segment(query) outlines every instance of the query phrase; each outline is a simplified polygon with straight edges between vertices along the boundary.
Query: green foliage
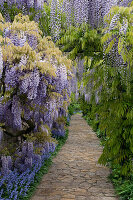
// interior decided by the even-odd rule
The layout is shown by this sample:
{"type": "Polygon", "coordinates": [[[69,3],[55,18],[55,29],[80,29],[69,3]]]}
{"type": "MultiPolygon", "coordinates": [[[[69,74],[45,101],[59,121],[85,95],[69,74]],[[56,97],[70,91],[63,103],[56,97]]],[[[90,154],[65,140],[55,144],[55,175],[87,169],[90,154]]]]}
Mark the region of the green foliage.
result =
{"type": "Polygon", "coordinates": [[[42,12],[42,14],[39,20],[39,27],[42,31],[44,36],[50,36],[51,31],[50,24],[50,5],[49,5],[46,3],[44,3],[44,8],[42,12]]]}
{"type": "Polygon", "coordinates": [[[68,108],[68,112],[71,116],[72,115],[80,111],[80,104],[78,103],[71,103],[68,108]]]}
{"type": "MultiPolygon", "coordinates": [[[[103,31],[92,29],[86,23],[78,27],[71,26],[68,30],[63,25],[66,16],[62,16],[62,27],[61,38],[57,43],[63,52],[67,52],[72,60],[76,59],[77,57],[84,58],[85,73],[82,81],[86,88],[91,83],[91,101],[87,103],[84,96],[79,98],[79,102],[76,102],[74,93],[71,97],[72,101],[68,109],[70,115],[77,111],[82,110],[83,115],[92,126],[97,133],[98,137],[102,139],[104,147],[103,152],[98,162],[105,165],[110,162],[112,166],[120,166],[113,169],[113,181],[116,186],[118,192],[124,200],[133,199],[133,181],[132,177],[133,169],[133,160],[132,162],[133,154],[133,25],[133,19],[132,15],[133,9],[133,1],[129,7],[113,7],[105,19],[107,26],[103,31]],[[119,54],[122,58],[126,68],[122,74],[118,69],[123,66],[113,67],[113,63],[110,58],[110,53],[115,46],[119,54]],[[110,30],[110,23],[115,15],[119,15],[116,25],[110,30]],[[100,86],[102,86],[102,90],[98,93],[100,100],[98,104],[95,103],[95,92],[98,91],[100,86]],[[127,23],[127,28],[126,32],[122,31],[123,22],[127,23]],[[130,180],[127,180],[122,176],[130,176],[130,180]],[[103,59],[103,45],[105,49],[104,53],[106,54],[103,59]],[[107,64],[109,60],[112,64],[107,64]]],[[[44,4],[44,10],[46,14],[40,18],[40,28],[46,36],[51,34],[50,25],[50,5],[44,4]]],[[[52,44],[49,39],[44,39],[39,41],[38,49],[42,54],[45,53],[49,59],[54,55],[58,57],[61,53],[55,48],[52,50],[51,57],[48,56],[51,49],[52,44]],[[44,49],[48,46],[46,51],[44,49]]],[[[21,12],[14,7],[9,9],[5,3],[5,8],[7,9],[12,20],[17,12],[21,12]]],[[[46,133],[40,132],[35,140],[41,141],[46,141],[46,133]]],[[[30,19],[33,19],[36,13],[32,8],[30,19]]],[[[35,54],[32,53],[27,49],[30,54],[30,59],[34,60],[35,54]]],[[[14,50],[18,57],[20,51],[17,46],[17,49],[14,50]]],[[[5,51],[5,58],[6,60],[8,55],[5,51]]],[[[26,48],[20,50],[25,52],[26,48]]],[[[10,51],[11,52],[14,56],[14,51],[10,51]]],[[[62,122],[61,118],[58,122],[62,122]]],[[[48,70],[49,66],[45,69],[48,70]]],[[[0,36],[2,36],[1,32],[0,36]]]]}
{"type": "Polygon", "coordinates": [[[34,133],[30,134],[25,134],[24,136],[28,142],[32,142],[42,144],[46,142],[56,142],[54,143],[58,142],[53,138],[52,139],[52,135],[49,128],[46,128],[46,125],[41,125],[39,128],[39,132],[34,133]]]}
{"type": "MultiPolygon", "coordinates": [[[[121,167],[121,174],[126,175],[131,174],[133,169],[132,165],[133,149],[132,151],[133,141],[132,130],[133,124],[131,112],[132,112],[132,108],[133,94],[132,90],[133,86],[133,79],[132,75],[127,81],[127,84],[122,82],[123,74],[118,73],[117,69],[108,66],[108,78],[106,81],[102,81],[103,88],[101,97],[103,106],[99,107],[100,108],[98,112],[100,120],[100,127],[101,131],[106,129],[107,139],[104,148],[103,153],[99,160],[100,163],[105,164],[110,160],[114,164],[119,164],[121,167]],[[107,94],[107,82],[108,86],[109,93],[107,94]],[[131,116],[128,118],[129,115],[131,116]]],[[[118,53],[123,57],[123,61],[127,63],[127,67],[126,70],[127,74],[132,73],[132,55],[133,57],[132,41],[128,42],[127,38],[131,29],[131,16],[132,8],[116,7],[111,9],[112,16],[109,17],[107,22],[110,22],[114,14],[120,14],[120,20],[124,19],[128,20],[128,28],[126,34],[120,33],[120,21],[117,22],[117,27],[111,30],[112,38],[115,36],[111,41],[106,50],[105,53],[108,53],[112,48],[112,42],[115,38],[119,38],[118,45],[118,53]]],[[[104,37],[106,37],[108,33],[106,33],[104,37]]],[[[102,67],[100,71],[104,70],[102,67]]],[[[107,38],[106,42],[108,40],[108,36],[107,38]]],[[[107,71],[107,66],[105,68],[107,71]]]]}
{"type": "Polygon", "coordinates": [[[6,146],[5,148],[0,151],[0,155],[9,156],[10,155],[9,150],[6,146]]]}
{"type": "Polygon", "coordinates": [[[106,28],[105,33],[102,39],[102,43],[108,42],[108,47],[105,52],[107,54],[109,53],[112,48],[113,44],[114,44],[114,40],[118,39],[118,51],[119,53],[122,57],[124,62],[127,63],[128,63],[128,68],[132,67],[133,65],[133,27],[132,25],[133,21],[132,14],[133,10],[133,6],[125,7],[121,7],[115,6],[117,7],[112,7],[109,13],[105,18],[105,20],[108,25],[106,28]],[[114,16],[116,16],[117,14],[118,18],[116,26],[111,29],[110,31],[110,26],[109,26],[114,16]],[[124,29],[127,25],[127,32],[123,31],[123,27],[124,29]]]}
{"type": "Polygon", "coordinates": [[[91,100],[89,103],[85,102],[85,98],[82,96],[81,107],[83,114],[92,126],[95,131],[101,130],[98,132],[98,136],[102,138],[104,147],[103,152],[98,162],[105,165],[110,162],[114,165],[120,165],[120,174],[124,176],[130,176],[133,172],[133,165],[132,161],[133,155],[133,112],[132,108],[133,104],[133,83],[132,68],[133,64],[132,62],[133,50],[132,39],[131,35],[133,34],[132,23],[132,7],[128,7],[126,8],[117,6],[112,8],[109,14],[106,19],[107,24],[106,30],[103,31],[103,35],[101,41],[104,46],[104,53],[106,54],[103,59],[95,60],[95,57],[92,58],[96,61],[90,65],[90,69],[93,69],[85,73],[83,79],[84,86],[88,87],[88,85],[93,86],[90,88],[91,96],[91,100]],[[123,67],[123,65],[116,67],[113,66],[114,64],[111,60],[110,54],[115,47],[125,64],[124,72],[122,72],[118,69],[123,67]],[[110,30],[110,24],[113,16],[119,14],[118,20],[115,26],[110,30]],[[123,20],[127,22],[128,27],[125,33],[121,31],[123,20]],[[98,105],[95,103],[95,99],[96,91],[98,91],[99,101],[98,105]],[[102,86],[101,90],[98,89],[102,86]],[[108,61],[110,61],[110,65],[108,61]]]}
{"type": "Polygon", "coordinates": [[[70,116],[73,115],[73,114],[78,112],[81,111],[80,105],[80,101],[78,100],[76,100],[75,96],[75,92],[74,94],[72,91],[71,95],[70,99],[71,97],[71,102],[68,108],[68,113],[70,116]]]}
{"type": "Polygon", "coordinates": [[[122,177],[120,171],[121,173],[121,167],[118,165],[114,165],[116,166],[113,166],[112,172],[110,176],[110,178],[114,185],[116,192],[120,197],[120,199],[125,200],[130,199],[128,200],[133,200],[133,175],[129,178],[122,177]]]}
{"type": "Polygon", "coordinates": [[[71,94],[71,103],[72,103],[76,102],[75,93],[73,91],[71,94]]]}
{"type": "MultiPolygon", "coordinates": [[[[76,27],[72,26],[68,28],[62,37],[58,42],[57,40],[57,45],[59,45],[62,51],[67,52],[69,52],[69,57],[74,60],[77,56],[80,56],[81,58],[90,57],[94,57],[98,59],[100,57],[102,57],[102,46],[100,42],[100,34],[97,33],[97,30],[93,29],[93,31],[87,24],[83,24],[80,26],[76,27]]],[[[89,62],[91,61],[87,59],[88,63],[89,62]]]]}
{"type": "Polygon", "coordinates": [[[2,142],[1,141],[0,151],[0,155],[9,156],[13,155],[15,153],[16,149],[18,146],[17,144],[13,144],[9,142],[6,143],[2,142]]]}
{"type": "Polygon", "coordinates": [[[56,122],[60,125],[65,125],[65,121],[66,123],[64,116],[60,117],[59,116],[56,120],[56,122]]]}
{"type": "MultiPolygon", "coordinates": [[[[115,164],[119,164],[122,166],[121,171],[121,173],[125,175],[131,173],[132,173],[132,159],[133,153],[132,148],[133,144],[132,129],[133,125],[132,114],[132,107],[133,93],[130,93],[130,95],[128,95],[125,89],[125,85],[121,85],[120,82],[120,78],[118,75],[110,74],[110,83],[108,84],[109,90],[108,94],[107,91],[107,84],[102,84],[103,86],[102,91],[100,97],[100,104],[98,105],[95,104],[93,97],[90,104],[88,104],[83,100],[82,106],[81,107],[84,115],[87,115],[88,119],[93,120],[92,123],[93,128],[95,131],[99,127],[101,131],[105,132],[106,129],[106,137],[107,139],[105,143],[103,153],[98,161],[102,164],[106,164],[109,160],[110,161],[115,164]],[[96,114],[98,117],[97,121],[96,119],[96,114]]],[[[98,81],[95,85],[97,88],[103,79],[101,76],[101,81],[99,78],[99,83],[98,85],[98,81]]],[[[97,74],[94,76],[99,76],[98,70],[97,69],[97,74]]],[[[101,70],[103,69],[99,68],[101,72],[101,70]]],[[[95,92],[95,87],[94,90],[95,92]]]]}
{"type": "Polygon", "coordinates": [[[88,119],[90,122],[91,118],[90,116],[89,118],[91,111],[91,109],[92,105],[87,103],[85,100],[84,94],[83,97],[82,96],[79,100],[80,104],[80,109],[82,110],[83,116],[85,116],[89,117],[88,119]]]}
{"type": "MultiPolygon", "coordinates": [[[[29,16],[30,21],[33,21],[37,15],[41,16],[39,18],[39,27],[43,34],[43,36],[50,36],[51,31],[50,28],[50,5],[49,5],[46,3],[44,3],[44,9],[42,10],[35,10],[35,8],[32,8],[32,7],[28,9],[25,8],[24,11],[22,9],[18,9],[15,4],[13,5],[11,6],[13,7],[8,6],[7,2],[5,2],[3,8],[0,6],[0,11],[3,17],[6,17],[4,16],[9,15],[9,17],[12,23],[14,20],[15,16],[19,14],[19,13],[23,14],[22,13],[26,15],[27,13],[29,16]]],[[[1,36],[1,32],[0,34],[1,36]]]]}
{"type": "Polygon", "coordinates": [[[14,21],[14,17],[20,13],[22,13],[22,10],[17,8],[15,5],[12,5],[12,7],[9,7],[7,3],[8,2],[4,2],[4,4],[3,9],[0,5],[0,12],[2,13],[3,17],[7,14],[8,14],[11,20],[12,23],[14,21]]]}
{"type": "MultiPolygon", "coordinates": [[[[43,33],[44,36],[49,36],[53,37],[53,32],[58,30],[56,30],[56,24],[55,24],[55,27],[52,27],[51,26],[51,20],[52,22],[51,15],[51,2],[53,1],[49,0],[47,0],[49,1],[44,3],[43,10],[38,12],[42,15],[41,16],[39,19],[39,27],[43,33]],[[54,29],[55,28],[55,31],[54,29]]],[[[59,32],[60,30],[59,37],[63,36],[67,25],[66,24],[66,18],[65,14],[62,10],[61,11],[57,5],[56,6],[55,13],[54,13],[55,15],[55,19],[57,16],[57,19],[55,21],[57,24],[60,23],[60,28],[59,32]],[[60,21],[60,22],[58,21],[59,19],[60,21]]],[[[62,6],[63,0],[62,2],[62,0],[58,2],[60,5],[61,8],[62,6]]],[[[35,11],[35,14],[37,14],[37,11],[35,11]]],[[[53,38],[52,38],[53,40],[55,39],[53,38]]]]}

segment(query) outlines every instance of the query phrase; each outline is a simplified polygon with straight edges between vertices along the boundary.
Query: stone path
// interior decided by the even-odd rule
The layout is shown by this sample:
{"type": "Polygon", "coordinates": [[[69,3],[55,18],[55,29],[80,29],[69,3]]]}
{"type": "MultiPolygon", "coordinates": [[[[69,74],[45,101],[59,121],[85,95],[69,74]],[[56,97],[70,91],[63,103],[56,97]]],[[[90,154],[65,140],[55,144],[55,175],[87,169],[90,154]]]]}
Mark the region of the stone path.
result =
{"type": "Polygon", "coordinates": [[[86,121],[82,118],[80,114],[72,116],[71,123],[69,130],[69,135],[68,139],[66,143],[58,154],[56,158],[54,158],[52,166],[47,174],[43,178],[41,182],[31,200],[118,200],[114,194],[114,190],[112,184],[108,181],[107,177],[109,174],[109,169],[98,164],[97,161],[102,152],[102,148],[100,145],[99,139],[97,137],[90,127],[87,125],[86,121]]]}

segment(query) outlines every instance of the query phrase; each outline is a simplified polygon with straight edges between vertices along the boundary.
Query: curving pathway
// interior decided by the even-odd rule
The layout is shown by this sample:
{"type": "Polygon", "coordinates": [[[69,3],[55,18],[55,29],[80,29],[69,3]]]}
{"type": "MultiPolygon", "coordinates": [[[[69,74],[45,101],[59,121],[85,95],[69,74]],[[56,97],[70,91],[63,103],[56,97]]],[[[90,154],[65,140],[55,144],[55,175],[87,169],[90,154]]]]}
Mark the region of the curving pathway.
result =
{"type": "Polygon", "coordinates": [[[81,117],[81,113],[76,115],[72,116],[71,123],[69,130],[69,135],[68,139],[66,143],[58,154],[56,158],[54,158],[52,166],[47,174],[43,178],[41,182],[31,200],[119,200],[114,194],[114,190],[112,185],[107,178],[110,172],[108,168],[98,165],[97,161],[102,152],[102,148],[100,145],[99,140],[96,135],[88,125],[86,121],[81,117]]]}

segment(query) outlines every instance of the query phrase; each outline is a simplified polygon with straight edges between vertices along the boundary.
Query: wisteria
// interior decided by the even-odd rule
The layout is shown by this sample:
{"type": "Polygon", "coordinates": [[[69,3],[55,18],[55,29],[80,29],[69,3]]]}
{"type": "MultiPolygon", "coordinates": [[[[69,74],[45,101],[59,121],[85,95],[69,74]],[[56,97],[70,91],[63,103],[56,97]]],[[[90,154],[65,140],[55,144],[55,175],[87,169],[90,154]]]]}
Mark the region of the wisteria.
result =
{"type": "MultiPolygon", "coordinates": [[[[5,178],[11,174],[15,175],[17,173],[19,176],[29,169],[31,174],[37,163],[41,166],[50,155],[50,153],[55,151],[56,144],[56,140],[51,137],[65,137],[65,125],[63,119],[63,117],[67,115],[67,108],[69,104],[70,88],[68,93],[68,86],[70,83],[68,79],[69,69],[71,63],[67,58],[63,56],[59,49],[55,47],[54,43],[48,38],[42,38],[40,30],[35,22],[30,22],[29,18],[20,14],[14,18],[15,19],[9,28],[3,28],[4,32],[3,39],[4,42],[0,50],[0,63],[1,73],[0,71],[1,85],[0,112],[0,123],[3,123],[4,130],[11,136],[20,137],[19,148],[10,156],[2,154],[0,161],[1,171],[2,175],[6,181],[10,181],[5,178]],[[26,137],[22,135],[26,133],[26,137]],[[25,141],[24,137],[28,139],[25,141]]],[[[17,199],[26,194],[27,189],[19,191],[16,181],[16,188],[10,188],[8,195],[10,199],[17,199]]],[[[30,183],[34,181],[35,172],[34,176],[30,175],[33,178],[29,178],[29,182],[23,183],[28,187],[30,183]]],[[[1,189],[0,199],[6,193],[1,189]]],[[[7,27],[9,25],[3,20],[3,26],[7,27]]],[[[23,181],[27,177],[23,176],[23,181]]],[[[9,182],[8,187],[10,187],[10,182],[9,182]]],[[[22,184],[19,181],[18,184],[22,184]]],[[[2,184],[0,188],[3,188],[2,184]]]]}
{"type": "Polygon", "coordinates": [[[51,34],[55,42],[56,41],[60,38],[59,37],[61,29],[61,6],[59,2],[59,0],[52,0],[51,4],[50,19],[51,34]]]}
{"type": "MultiPolygon", "coordinates": [[[[20,48],[24,49],[24,53],[19,56],[18,64],[14,65],[11,68],[7,59],[6,64],[6,68],[4,80],[5,92],[7,91],[11,92],[13,90],[14,96],[13,94],[12,100],[6,102],[3,106],[4,112],[7,108],[7,114],[5,118],[5,124],[11,129],[10,134],[15,130],[19,131],[24,130],[29,127],[29,123],[32,128],[33,128],[37,122],[39,124],[40,119],[43,119],[44,123],[47,123],[51,128],[54,117],[54,113],[56,109],[56,101],[53,105],[53,101],[50,97],[50,94],[47,93],[48,85],[54,83],[53,87],[55,87],[54,92],[61,94],[59,95],[64,95],[63,89],[67,89],[67,70],[65,65],[61,64],[50,70],[56,70],[56,74],[52,76],[47,73],[45,76],[45,72],[41,72],[40,66],[44,66],[44,71],[45,69],[45,65],[52,65],[53,62],[46,60],[50,58],[46,58],[45,60],[39,60],[35,61],[37,54],[35,50],[38,46],[31,45],[32,40],[37,42],[37,38],[31,37],[25,32],[25,33],[21,31],[21,36],[24,36],[23,44],[18,42],[22,39],[19,39],[16,31],[15,35],[9,35],[10,40],[14,45],[20,48]],[[25,53],[26,47],[29,52],[29,55],[26,55],[25,53]],[[25,68],[30,65],[30,68],[28,69],[25,68]],[[42,108],[40,108],[36,105],[40,105],[42,108]],[[31,110],[31,106],[35,109],[31,110]],[[47,115],[47,117],[44,118],[44,115],[47,115]],[[34,50],[34,55],[32,49],[32,47],[34,50]],[[18,40],[14,40],[15,37],[18,40]],[[23,111],[23,117],[21,116],[23,111]],[[29,118],[31,122],[28,122],[29,118]],[[38,67],[35,68],[36,64],[38,67]],[[55,105],[55,107],[52,106],[55,105]],[[43,107],[44,111],[42,109],[43,107]],[[18,41],[16,42],[13,41],[18,41]],[[27,48],[26,46],[27,43],[27,48]],[[30,37],[30,41],[29,38],[30,37]]],[[[63,105],[59,105],[60,99],[62,97],[59,97],[58,106],[57,110],[58,108],[63,105]]],[[[40,37],[38,34],[38,39],[40,37]]],[[[2,55],[1,58],[2,61],[2,55]]],[[[2,99],[1,102],[2,104],[2,99]]]]}
{"type": "Polygon", "coordinates": [[[73,4],[74,10],[74,15],[75,23],[78,24],[83,24],[81,23],[86,22],[87,24],[88,18],[88,1],[84,0],[79,1],[81,0],[75,0],[73,4]]]}
{"type": "Polygon", "coordinates": [[[0,78],[1,80],[3,69],[3,60],[1,46],[0,48],[0,78]]]}
{"type": "Polygon", "coordinates": [[[21,114],[22,110],[21,106],[19,102],[20,101],[18,97],[16,96],[14,96],[12,101],[12,105],[11,112],[13,115],[13,123],[14,127],[12,128],[20,130],[22,129],[22,125],[21,114]]]}
{"type": "MultiPolygon", "coordinates": [[[[124,42],[123,36],[125,37],[131,22],[125,16],[121,16],[119,12],[119,8],[118,9],[117,13],[113,13],[112,18],[110,14],[113,9],[108,13],[107,18],[111,18],[108,29],[106,33],[111,33],[112,35],[105,45],[107,47],[108,44],[109,46],[109,42],[112,46],[112,49],[107,53],[109,54],[105,56],[106,52],[104,52],[104,57],[106,60],[107,65],[105,70],[106,76],[107,78],[108,76],[108,66],[111,65],[111,66],[116,68],[118,74],[119,73],[121,76],[121,83],[124,84],[122,83],[126,84],[127,87],[128,85],[128,81],[132,80],[131,79],[130,72],[128,72],[127,67],[127,62],[125,62],[125,60],[123,56],[126,52],[126,51],[124,52],[123,53],[124,45],[122,49],[121,46],[124,42]],[[119,34],[118,36],[117,32],[118,30],[119,34]],[[120,24],[118,23],[119,21],[120,23],[120,24]]],[[[129,2],[122,1],[121,3],[120,1],[120,5],[125,6],[128,5],[129,2]]],[[[126,10],[125,9],[124,7],[120,7],[120,9],[126,10]]],[[[129,49],[126,50],[128,51],[129,49]]]]}
{"type": "Polygon", "coordinates": [[[62,6],[62,10],[64,14],[65,12],[66,20],[66,26],[69,27],[73,24],[73,19],[72,21],[73,13],[73,1],[70,1],[64,0],[62,6]]]}
{"type": "Polygon", "coordinates": [[[18,8],[26,7],[27,5],[28,8],[33,7],[36,9],[41,9],[43,6],[44,0],[25,0],[27,1],[21,0],[16,0],[18,1],[14,0],[1,0],[0,3],[0,4],[3,8],[4,2],[7,2],[8,6],[10,6],[10,7],[15,4],[16,4],[18,8]]]}
{"type": "Polygon", "coordinates": [[[114,6],[120,5],[121,6],[126,6],[132,1],[130,0],[126,0],[122,1],[116,0],[105,0],[107,1],[103,0],[98,1],[96,0],[89,0],[88,7],[89,22],[91,26],[97,28],[95,27],[99,27],[106,22],[104,22],[104,17],[109,13],[110,9],[114,6]]]}
{"type": "MultiPolygon", "coordinates": [[[[45,160],[50,156],[50,152],[54,152],[55,148],[55,144],[54,143],[50,143],[50,146],[48,150],[47,148],[47,158],[46,155],[46,150],[42,156],[35,154],[34,153],[33,159],[30,157],[26,157],[25,160],[24,164],[20,163],[19,166],[20,171],[14,170],[9,173],[9,169],[11,169],[11,160],[10,156],[7,157],[3,156],[2,159],[2,173],[4,173],[4,176],[1,178],[0,183],[0,199],[3,199],[4,194],[8,195],[9,200],[10,199],[16,200],[24,197],[27,193],[29,187],[34,181],[37,178],[36,175],[39,171],[42,165],[43,166],[45,164],[45,160]],[[6,189],[4,186],[6,183],[6,189]],[[21,174],[20,172],[21,170],[21,174]]],[[[30,152],[29,156],[31,156],[32,152],[32,143],[30,143],[28,144],[29,152],[30,152]]],[[[25,152],[24,147],[23,148],[23,153],[25,152]]],[[[22,154],[23,155],[24,157],[24,154],[22,154]]],[[[19,159],[17,162],[18,163],[19,159]]]]}
{"type": "Polygon", "coordinates": [[[6,175],[9,174],[10,170],[9,172],[9,157],[3,156],[1,158],[2,163],[2,167],[1,171],[2,175],[6,175]]]}
{"type": "Polygon", "coordinates": [[[90,102],[91,98],[91,92],[87,92],[89,93],[85,94],[85,100],[88,104],[90,102]]]}
{"type": "MultiPolygon", "coordinates": [[[[132,12],[132,10],[125,11],[128,4],[132,0],[53,0],[49,1],[41,0],[0,0],[0,8],[2,15],[0,13],[0,125],[0,129],[12,137],[17,138],[17,145],[9,152],[5,146],[0,148],[0,199],[8,198],[14,200],[23,199],[26,195],[29,188],[37,179],[36,175],[47,160],[56,149],[58,139],[65,137],[66,133],[65,127],[66,123],[65,119],[68,117],[68,107],[70,103],[71,92],[76,102],[83,96],[83,102],[88,106],[85,112],[87,113],[89,108],[94,111],[91,116],[96,122],[100,123],[100,106],[103,107],[104,118],[108,113],[112,116],[115,112],[115,106],[110,107],[108,101],[114,102],[118,98],[124,102],[130,92],[130,83],[132,74],[131,67],[132,63],[131,40],[132,32],[131,25],[132,21],[128,17],[132,12]],[[66,44],[58,43],[63,34],[65,35],[66,44]],[[15,16],[12,16],[19,10],[21,12],[15,16]],[[48,31],[42,30],[47,25],[48,31]],[[113,113],[109,113],[112,107],[114,109],[113,113]],[[73,62],[66,56],[68,53],[73,62]],[[63,49],[63,54],[59,48],[63,49]],[[74,55],[72,58],[70,51],[74,55]],[[120,92],[118,97],[117,91],[120,92]],[[103,106],[107,103],[106,108],[103,106]],[[97,110],[93,110],[95,106],[97,110]],[[102,32],[103,27],[105,31],[102,32]],[[105,101],[102,100],[106,97],[105,101]]],[[[125,116],[124,115],[131,106],[129,99],[122,112],[118,112],[118,117],[130,118],[130,114],[125,116]]],[[[124,127],[122,131],[127,130],[124,127]]]]}

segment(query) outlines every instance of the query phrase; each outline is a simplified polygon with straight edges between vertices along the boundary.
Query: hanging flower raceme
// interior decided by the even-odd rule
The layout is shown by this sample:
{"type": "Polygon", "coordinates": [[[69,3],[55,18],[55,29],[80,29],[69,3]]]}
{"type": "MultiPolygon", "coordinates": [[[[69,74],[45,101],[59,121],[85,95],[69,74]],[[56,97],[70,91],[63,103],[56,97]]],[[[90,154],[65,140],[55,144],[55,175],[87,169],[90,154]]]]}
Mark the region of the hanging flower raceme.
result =
{"type": "MultiPolygon", "coordinates": [[[[67,58],[62,56],[61,52],[53,43],[50,38],[42,38],[41,35],[42,34],[38,27],[37,23],[33,22],[29,20],[28,16],[23,16],[20,14],[15,17],[15,18],[13,23],[8,27],[8,23],[4,22],[3,26],[8,28],[8,31],[11,34],[5,34],[5,37],[0,38],[4,45],[2,45],[0,53],[0,57],[1,79],[4,72],[4,80],[3,78],[1,84],[3,98],[1,98],[0,103],[4,107],[0,109],[8,114],[3,118],[2,116],[2,123],[4,119],[5,127],[10,134],[18,135],[24,133],[22,131],[38,129],[40,122],[40,118],[51,127],[57,111],[64,104],[59,100],[64,101],[68,100],[67,96],[64,92],[64,90],[68,91],[67,90],[68,81],[67,72],[71,64],[67,58]],[[50,99],[53,92],[58,95],[58,101],[53,105],[50,99]],[[5,70],[3,73],[3,61],[4,63],[5,70]],[[54,107],[49,106],[54,105],[54,107]],[[59,106],[56,108],[57,104],[59,106]]],[[[2,26],[1,30],[5,30],[2,26]]]]}
{"type": "Polygon", "coordinates": [[[61,27],[61,2],[60,4],[59,0],[52,0],[51,3],[50,19],[51,34],[53,39],[55,40],[53,41],[57,41],[58,40],[60,36],[58,35],[60,35],[61,27]]]}
{"type": "Polygon", "coordinates": [[[132,47],[129,45],[127,45],[129,36],[131,34],[132,30],[132,21],[130,17],[132,13],[132,7],[121,7],[115,6],[117,7],[112,8],[106,17],[106,22],[108,23],[105,34],[102,39],[102,41],[105,46],[104,58],[106,59],[106,63],[116,68],[117,72],[121,75],[122,81],[122,83],[126,82],[126,86],[128,83],[131,79],[131,74],[129,71],[132,61],[132,47]]]}
{"type": "Polygon", "coordinates": [[[42,9],[44,1],[45,0],[35,0],[37,1],[33,0],[25,0],[27,1],[23,0],[16,0],[18,1],[14,0],[1,0],[0,3],[0,4],[3,8],[5,2],[7,2],[7,5],[10,7],[12,7],[15,3],[18,9],[19,7],[19,9],[24,7],[33,8],[34,7],[36,9],[42,9]]]}
{"type": "Polygon", "coordinates": [[[1,47],[0,48],[0,79],[1,79],[3,71],[3,59],[1,47]]]}

